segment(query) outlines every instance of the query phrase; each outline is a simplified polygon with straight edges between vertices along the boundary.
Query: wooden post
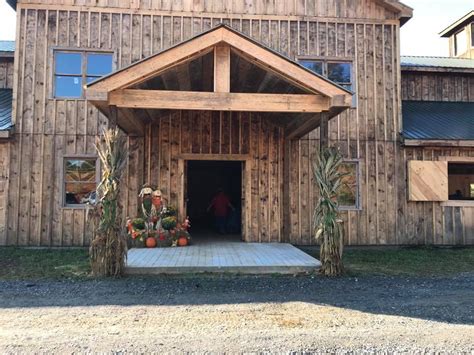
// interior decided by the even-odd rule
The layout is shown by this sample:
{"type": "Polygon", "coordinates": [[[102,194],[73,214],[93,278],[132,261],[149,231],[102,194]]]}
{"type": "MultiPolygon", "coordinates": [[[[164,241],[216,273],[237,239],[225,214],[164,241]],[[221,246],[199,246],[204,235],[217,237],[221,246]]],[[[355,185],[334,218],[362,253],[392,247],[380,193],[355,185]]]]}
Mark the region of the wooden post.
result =
{"type": "Polygon", "coordinates": [[[109,123],[108,125],[110,129],[115,129],[117,126],[118,114],[118,110],[117,106],[114,105],[110,105],[109,108],[110,115],[109,119],[109,123]]]}
{"type": "Polygon", "coordinates": [[[327,148],[329,145],[329,137],[328,116],[328,112],[324,112],[320,114],[321,119],[320,120],[320,149],[327,148]]]}
{"type": "Polygon", "coordinates": [[[283,169],[283,218],[282,235],[281,242],[288,242],[292,239],[290,235],[291,231],[290,208],[290,171],[291,163],[290,165],[291,153],[291,139],[285,139],[284,144],[283,169]]]}
{"type": "Polygon", "coordinates": [[[230,47],[218,45],[214,50],[214,92],[226,93],[230,93],[230,47]]]}

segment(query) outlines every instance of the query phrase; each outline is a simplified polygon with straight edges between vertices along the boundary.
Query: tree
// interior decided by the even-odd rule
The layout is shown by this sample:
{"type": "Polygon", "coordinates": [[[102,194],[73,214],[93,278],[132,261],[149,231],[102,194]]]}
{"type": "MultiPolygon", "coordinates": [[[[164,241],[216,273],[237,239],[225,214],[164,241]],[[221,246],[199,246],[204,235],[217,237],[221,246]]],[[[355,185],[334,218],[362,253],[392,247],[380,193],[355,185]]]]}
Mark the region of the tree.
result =
{"type": "Polygon", "coordinates": [[[341,166],[343,162],[343,158],[337,149],[333,148],[322,148],[316,160],[313,165],[314,176],[320,192],[319,197],[314,213],[314,232],[315,238],[321,243],[320,252],[320,260],[322,264],[320,271],[324,276],[339,276],[343,274],[344,270],[342,259],[343,249],[343,226],[339,211],[337,197],[343,183],[343,178],[345,174],[341,172],[341,166]]]}

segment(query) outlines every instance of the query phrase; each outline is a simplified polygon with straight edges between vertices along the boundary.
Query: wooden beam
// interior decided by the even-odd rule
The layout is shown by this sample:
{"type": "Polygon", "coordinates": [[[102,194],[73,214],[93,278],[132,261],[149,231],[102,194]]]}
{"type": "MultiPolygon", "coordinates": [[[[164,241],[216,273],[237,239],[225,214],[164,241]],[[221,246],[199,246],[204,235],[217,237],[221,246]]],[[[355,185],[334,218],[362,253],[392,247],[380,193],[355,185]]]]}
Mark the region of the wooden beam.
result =
{"type": "Polygon", "coordinates": [[[227,45],[217,45],[214,50],[214,92],[225,93],[230,92],[230,73],[231,69],[230,60],[230,47],[227,45]]]}
{"type": "Polygon", "coordinates": [[[117,123],[119,127],[123,129],[126,133],[132,136],[140,136],[140,137],[145,135],[145,126],[144,122],[139,119],[136,114],[132,110],[125,108],[121,108],[118,111],[118,119],[117,123]]]}
{"type": "Polygon", "coordinates": [[[248,154],[197,154],[190,153],[186,154],[182,154],[178,155],[178,159],[187,160],[211,161],[216,161],[214,160],[223,161],[247,161],[251,160],[251,156],[248,154]]]}
{"type": "Polygon", "coordinates": [[[328,110],[329,106],[329,98],[319,95],[268,94],[225,93],[173,91],[141,90],[125,89],[110,93],[109,98],[109,104],[124,108],[165,109],[228,111],[265,112],[308,112],[317,113],[328,110]]]}
{"type": "Polygon", "coordinates": [[[291,204],[290,197],[290,182],[291,160],[291,139],[285,139],[284,144],[283,169],[283,196],[282,200],[283,204],[283,225],[282,227],[283,231],[283,235],[282,242],[289,242],[291,239],[291,228],[290,205],[291,204]]]}
{"type": "Polygon", "coordinates": [[[319,116],[321,116],[320,121],[320,147],[321,149],[326,148],[329,146],[329,128],[328,124],[329,120],[328,115],[327,113],[323,113],[319,116]]]}
{"type": "Polygon", "coordinates": [[[288,139],[298,139],[302,137],[320,126],[321,122],[320,115],[316,115],[310,116],[306,115],[302,115],[287,125],[285,133],[285,137],[288,139]]]}
{"type": "Polygon", "coordinates": [[[118,117],[118,110],[117,106],[113,105],[110,105],[109,108],[109,112],[110,112],[108,124],[109,128],[114,129],[117,127],[118,117]]]}
{"type": "Polygon", "coordinates": [[[423,140],[405,139],[402,145],[409,147],[442,147],[474,147],[474,140],[423,140]]]}

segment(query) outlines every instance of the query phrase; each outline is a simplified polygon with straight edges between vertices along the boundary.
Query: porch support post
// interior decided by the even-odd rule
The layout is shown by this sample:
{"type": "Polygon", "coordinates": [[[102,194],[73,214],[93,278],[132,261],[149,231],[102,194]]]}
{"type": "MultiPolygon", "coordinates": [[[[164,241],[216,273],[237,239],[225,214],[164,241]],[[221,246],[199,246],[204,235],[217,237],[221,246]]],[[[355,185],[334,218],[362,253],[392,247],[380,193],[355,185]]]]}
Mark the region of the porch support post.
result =
{"type": "Polygon", "coordinates": [[[329,129],[328,125],[329,117],[327,112],[322,112],[320,115],[320,149],[327,148],[329,145],[329,129]]]}
{"type": "Polygon", "coordinates": [[[110,129],[114,129],[117,127],[118,115],[118,109],[116,105],[110,105],[109,108],[110,115],[109,116],[109,123],[108,125],[110,129]]]}
{"type": "Polygon", "coordinates": [[[292,139],[287,138],[284,142],[283,168],[283,220],[282,237],[280,242],[291,242],[291,230],[290,207],[290,177],[291,161],[290,163],[291,155],[291,147],[292,139]]]}

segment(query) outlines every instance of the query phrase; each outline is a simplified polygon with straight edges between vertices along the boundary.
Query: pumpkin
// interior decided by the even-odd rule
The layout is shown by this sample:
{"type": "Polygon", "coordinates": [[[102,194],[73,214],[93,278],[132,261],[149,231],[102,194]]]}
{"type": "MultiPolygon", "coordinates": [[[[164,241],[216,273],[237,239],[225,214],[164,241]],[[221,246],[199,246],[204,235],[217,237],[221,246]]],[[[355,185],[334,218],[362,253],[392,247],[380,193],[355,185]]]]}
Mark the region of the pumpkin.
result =
{"type": "Polygon", "coordinates": [[[157,244],[157,242],[155,238],[153,237],[148,237],[146,240],[146,247],[149,248],[156,248],[157,244]]]}
{"type": "Polygon", "coordinates": [[[184,236],[182,236],[178,238],[178,246],[183,247],[188,245],[188,238],[184,236]]]}

